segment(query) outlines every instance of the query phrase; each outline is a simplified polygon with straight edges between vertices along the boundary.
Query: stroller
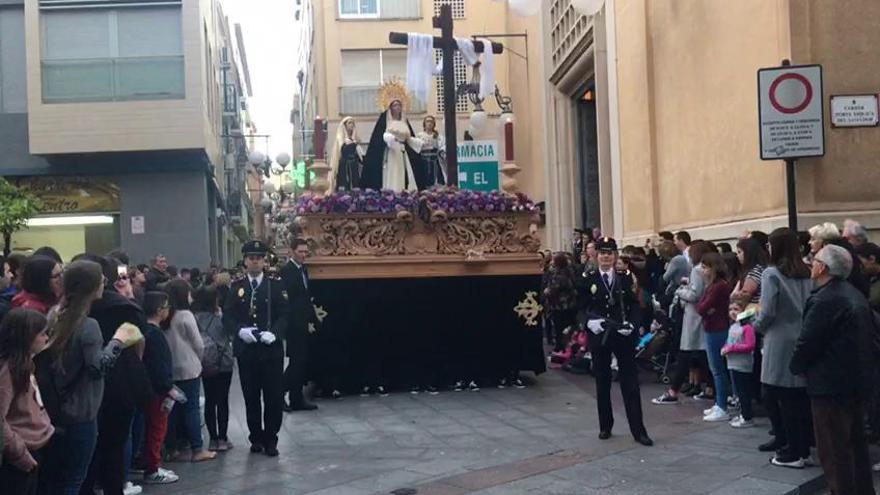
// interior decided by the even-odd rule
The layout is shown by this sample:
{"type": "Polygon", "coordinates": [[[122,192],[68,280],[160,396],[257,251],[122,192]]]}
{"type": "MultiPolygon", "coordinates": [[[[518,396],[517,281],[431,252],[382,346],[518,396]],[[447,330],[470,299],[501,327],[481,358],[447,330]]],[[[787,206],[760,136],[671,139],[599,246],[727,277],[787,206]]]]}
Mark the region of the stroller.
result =
{"type": "Polygon", "coordinates": [[[658,381],[664,384],[669,384],[671,379],[669,375],[673,357],[672,345],[674,341],[674,322],[668,313],[656,309],[650,331],[641,338],[636,348],[636,361],[643,369],[656,373],[658,381]]]}

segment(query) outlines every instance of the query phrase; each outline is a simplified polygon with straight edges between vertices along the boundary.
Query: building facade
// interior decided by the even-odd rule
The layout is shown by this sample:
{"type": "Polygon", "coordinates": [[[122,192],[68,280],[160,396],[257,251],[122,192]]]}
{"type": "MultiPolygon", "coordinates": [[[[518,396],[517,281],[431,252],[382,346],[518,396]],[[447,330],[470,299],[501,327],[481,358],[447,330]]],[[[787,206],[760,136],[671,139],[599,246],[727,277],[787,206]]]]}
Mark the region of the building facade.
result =
{"type": "Polygon", "coordinates": [[[245,100],[249,87],[240,30],[231,31],[218,0],[176,0],[87,1],[41,0],[1,2],[0,17],[2,101],[0,148],[5,152],[0,174],[46,201],[40,218],[33,219],[28,229],[13,236],[13,249],[27,251],[43,245],[56,246],[66,259],[81,252],[103,253],[120,246],[137,262],[144,262],[157,253],[165,254],[173,265],[205,267],[210,263],[229,264],[246,235],[252,211],[244,186],[248,118],[245,100]]]}
{"type": "MultiPolygon", "coordinates": [[[[328,139],[327,150],[331,149],[339,122],[348,115],[355,119],[360,140],[366,145],[381,109],[377,106],[377,95],[382,84],[392,79],[406,80],[406,47],[389,43],[389,32],[413,32],[440,35],[432,25],[432,19],[443,5],[452,5],[456,35],[463,37],[483,37],[505,45],[505,53],[496,57],[496,80],[501,93],[514,99],[516,163],[523,169],[517,178],[521,189],[537,201],[544,200],[544,135],[536,116],[541,116],[545,85],[542,78],[540,22],[538,17],[520,17],[510,11],[505,2],[481,0],[297,0],[299,8],[300,83],[292,114],[295,125],[294,148],[308,155],[315,117],[321,117],[327,120],[328,139]]],[[[438,130],[443,131],[442,80],[436,77],[427,101],[414,101],[407,115],[416,132],[421,131],[423,119],[429,115],[437,116],[438,130]]],[[[482,105],[490,117],[490,124],[481,138],[503,141],[501,110],[491,96],[482,105]]],[[[463,139],[473,107],[465,96],[456,102],[458,138],[463,139]]],[[[457,55],[454,60],[457,85],[471,79],[472,71],[457,55]]]]}
{"type": "Polygon", "coordinates": [[[875,20],[880,16],[880,4],[871,0],[848,0],[845,4],[824,0],[751,0],[735,3],[711,0],[660,2],[644,0],[605,0],[603,8],[593,17],[578,16],[567,0],[543,2],[544,61],[549,83],[546,99],[548,152],[548,241],[553,248],[565,247],[574,228],[600,225],[605,232],[638,244],[657,231],[685,229],[704,239],[731,239],[748,230],[770,230],[787,224],[784,162],[760,161],[756,77],[758,68],[779,66],[784,58],[796,64],[821,64],[824,70],[825,156],[797,161],[797,193],[800,229],[825,221],[859,220],[870,229],[880,229],[880,198],[874,186],[880,173],[874,164],[880,150],[879,128],[832,128],[829,116],[829,96],[840,94],[876,94],[880,88],[880,75],[869,62],[880,40],[875,20]]]}

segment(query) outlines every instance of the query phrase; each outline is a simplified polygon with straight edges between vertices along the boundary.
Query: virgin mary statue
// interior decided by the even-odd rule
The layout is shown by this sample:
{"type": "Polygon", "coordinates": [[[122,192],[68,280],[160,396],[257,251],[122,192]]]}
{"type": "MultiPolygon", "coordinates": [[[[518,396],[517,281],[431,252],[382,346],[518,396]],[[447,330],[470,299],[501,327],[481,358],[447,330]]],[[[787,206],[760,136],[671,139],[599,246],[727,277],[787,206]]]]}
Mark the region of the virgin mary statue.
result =
{"type": "Polygon", "coordinates": [[[416,136],[404,112],[405,97],[390,99],[386,111],[380,114],[372,133],[361,178],[361,187],[374,190],[387,189],[398,191],[414,191],[426,188],[425,167],[420,154],[422,143],[416,136]]]}

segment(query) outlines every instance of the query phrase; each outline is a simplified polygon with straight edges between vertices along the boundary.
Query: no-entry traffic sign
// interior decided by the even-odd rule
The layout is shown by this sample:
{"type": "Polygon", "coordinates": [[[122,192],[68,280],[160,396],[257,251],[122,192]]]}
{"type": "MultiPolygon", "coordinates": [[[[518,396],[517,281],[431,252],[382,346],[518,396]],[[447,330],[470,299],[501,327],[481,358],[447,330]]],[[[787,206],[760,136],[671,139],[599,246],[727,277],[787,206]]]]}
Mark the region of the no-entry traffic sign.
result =
{"type": "Polygon", "coordinates": [[[820,156],[824,156],[824,130],[822,69],[820,65],[805,65],[759,69],[758,75],[759,124],[760,130],[760,154],[762,160],[778,160],[820,156]]]}

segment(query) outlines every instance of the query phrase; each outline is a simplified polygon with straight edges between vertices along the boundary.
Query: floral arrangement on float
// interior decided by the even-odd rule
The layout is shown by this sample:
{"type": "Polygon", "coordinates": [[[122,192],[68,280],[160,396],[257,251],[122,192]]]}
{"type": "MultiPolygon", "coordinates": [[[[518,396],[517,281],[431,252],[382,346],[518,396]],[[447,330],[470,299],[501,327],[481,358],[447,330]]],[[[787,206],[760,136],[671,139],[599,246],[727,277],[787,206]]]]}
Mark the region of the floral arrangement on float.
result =
{"type": "Polygon", "coordinates": [[[415,213],[421,210],[434,211],[442,211],[448,214],[526,212],[533,212],[536,208],[533,201],[523,193],[509,194],[498,190],[488,192],[465,190],[452,187],[441,186],[418,192],[360,189],[337,192],[322,196],[306,193],[297,200],[294,209],[296,215],[333,214],[371,214],[388,215],[406,211],[415,213]]]}

